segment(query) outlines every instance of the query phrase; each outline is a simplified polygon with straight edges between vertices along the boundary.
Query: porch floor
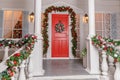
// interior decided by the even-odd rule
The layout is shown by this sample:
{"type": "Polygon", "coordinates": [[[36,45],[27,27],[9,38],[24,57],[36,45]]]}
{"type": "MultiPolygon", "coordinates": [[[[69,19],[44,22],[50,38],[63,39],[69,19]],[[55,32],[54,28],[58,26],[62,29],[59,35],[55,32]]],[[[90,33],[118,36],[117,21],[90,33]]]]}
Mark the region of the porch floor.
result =
{"type": "Polygon", "coordinates": [[[84,69],[82,65],[82,61],[79,59],[58,59],[60,60],[56,59],[54,60],[44,60],[43,62],[43,66],[45,71],[45,75],[43,76],[67,76],[70,75],[68,76],[73,75],[89,75],[89,73],[84,69]]]}
{"type": "Polygon", "coordinates": [[[43,61],[43,65],[45,72],[46,73],[42,76],[34,77],[34,79],[32,80],[99,80],[99,75],[91,75],[86,71],[82,65],[82,61],[78,59],[71,59],[73,60],[67,59],[62,59],[56,60],[58,59],[52,60],[48,60],[44,59],[43,61]]]}

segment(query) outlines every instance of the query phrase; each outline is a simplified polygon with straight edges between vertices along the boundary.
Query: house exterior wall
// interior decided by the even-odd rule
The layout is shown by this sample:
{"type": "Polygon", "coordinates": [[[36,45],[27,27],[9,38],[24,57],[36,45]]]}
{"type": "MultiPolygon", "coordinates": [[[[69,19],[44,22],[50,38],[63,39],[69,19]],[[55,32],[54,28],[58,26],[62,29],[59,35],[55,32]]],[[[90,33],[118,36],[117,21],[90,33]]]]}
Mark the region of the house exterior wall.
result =
{"type": "Polygon", "coordinates": [[[96,6],[95,10],[97,11],[110,12],[120,12],[120,1],[118,0],[96,0],[96,3],[95,8],[96,6]]]}
{"type": "MultiPolygon", "coordinates": [[[[114,12],[120,12],[120,1],[118,0],[95,0],[95,9],[97,12],[100,11],[104,11],[107,12],[105,11],[114,12]]],[[[86,12],[88,11],[88,0],[59,0],[61,1],[69,4],[79,8],[86,12]]],[[[43,3],[42,5],[44,6],[58,2],[60,1],[58,0],[43,0],[42,4],[43,3]]]]}
{"type": "MultiPolygon", "coordinates": [[[[21,9],[29,11],[34,11],[34,0],[1,0],[0,3],[0,9],[4,8],[8,8],[21,9]]],[[[116,12],[120,12],[120,1],[118,0],[94,0],[96,1],[95,4],[95,10],[98,11],[103,11],[116,12]]],[[[59,0],[62,2],[64,2],[68,4],[72,5],[81,9],[85,11],[88,11],[88,0],[59,0]]],[[[50,5],[48,4],[52,4],[58,2],[60,1],[58,0],[42,0],[42,7],[45,6],[50,5]]]]}
{"type": "MultiPolygon", "coordinates": [[[[0,9],[18,9],[22,10],[29,11],[29,13],[33,12],[34,10],[34,0],[1,0],[0,3],[0,9]]],[[[94,0],[96,1],[95,4],[95,8],[96,12],[106,12],[119,13],[120,11],[120,1],[118,0],[94,0]]],[[[47,6],[53,4],[54,6],[54,3],[60,2],[60,1],[71,5],[72,6],[73,6],[83,11],[83,13],[87,13],[88,11],[88,0],[59,0],[61,1],[57,0],[42,0],[42,8],[46,7],[47,6]]],[[[87,35],[86,27],[88,27],[88,25],[81,25],[80,23],[80,27],[83,26],[81,27],[85,30],[81,30],[81,32],[84,32],[79,35],[84,36],[79,40],[83,40],[81,41],[82,43],[80,46],[84,47],[85,39],[86,37],[83,35],[81,35],[85,33],[87,35]]],[[[34,33],[34,25],[33,23],[29,23],[29,33],[34,33]]],[[[41,12],[44,12],[44,8],[43,11],[41,12]]]]}
{"type": "Polygon", "coordinates": [[[26,4],[26,0],[1,0],[0,3],[0,8],[3,9],[5,8],[10,9],[8,8],[17,9],[25,9],[26,4]]]}
{"type": "MultiPolygon", "coordinates": [[[[1,0],[0,3],[0,9],[6,9],[4,8],[11,9],[20,9],[25,10],[30,12],[30,13],[34,11],[34,0],[1,0]]],[[[118,0],[94,0],[96,1],[95,4],[95,8],[96,12],[120,12],[120,1],[118,0]]],[[[62,2],[64,2],[71,5],[76,7],[82,9],[85,13],[88,12],[88,0],[60,0],[62,2]]],[[[42,7],[49,5],[54,3],[59,2],[59,0],[46,0],[42,0],[42,7]]],[[[34,27],[33,23],[29,23],[29,28],[30,26],[29,32],[31,33],[35,32],[32,30],[34,30],[33,25],[34,27]]]]}

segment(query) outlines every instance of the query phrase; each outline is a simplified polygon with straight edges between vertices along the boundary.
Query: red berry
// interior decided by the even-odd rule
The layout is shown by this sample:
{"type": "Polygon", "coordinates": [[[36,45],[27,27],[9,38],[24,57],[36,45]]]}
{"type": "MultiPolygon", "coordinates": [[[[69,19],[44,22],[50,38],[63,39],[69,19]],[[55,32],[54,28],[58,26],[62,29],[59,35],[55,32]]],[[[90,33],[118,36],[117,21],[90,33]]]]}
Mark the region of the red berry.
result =
{"type": "Polygon", "coordinates": [[[118,60],[116,57],[114,60],[115,63],[119,61],[118,60]]]}
{"type": "Polygon", "coordinates": [[[8,74],[12,77],[14,74],[15,73],[11,72],[8,74]]]}
{"type": "Polygon", "coordinates": [[[14,54],[15,57],[18,57],[22,54],[19,53],[14,54]]]}
{"type": "Polygon", "coordinates": [[[13,61],[13,62],[16,66],[17,62],[17,61],[13,61]]]}

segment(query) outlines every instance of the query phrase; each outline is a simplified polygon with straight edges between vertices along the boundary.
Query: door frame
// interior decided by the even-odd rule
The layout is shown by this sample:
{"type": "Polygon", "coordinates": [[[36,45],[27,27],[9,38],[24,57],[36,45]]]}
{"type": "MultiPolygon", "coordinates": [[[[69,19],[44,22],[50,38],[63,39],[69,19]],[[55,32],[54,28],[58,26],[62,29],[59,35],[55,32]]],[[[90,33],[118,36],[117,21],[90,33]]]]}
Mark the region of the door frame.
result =
{"type": "MultiPolygon", "coordinates": [[[[51,47],[52,43],[52,27],[51,29],[52,23],[52,14],[68,14],[69,15],[67,12],[57,12],[55,13],[51,13],[47,16],[49,17],[48,24],[48,32],[49,36],[48,34],[49,44],[50,44],[48,50],[47,55],[47,59],[73,59],[74,57],[72,54],[72,49],[71,51],[72,43],[71,42],[72,38],[71,31],[71,27],[69,26],[69,57],[65,58],[66,57],[60,57],[56,58],[58,57],[54,58],[50,55],[52,54],[51,51],[52,53],[51,49],[52,45],[51,47]]],[[[70,25],[71,20],[70,19],[70,15],[69,17],[69,24],[68,25],[70,25]]]]}

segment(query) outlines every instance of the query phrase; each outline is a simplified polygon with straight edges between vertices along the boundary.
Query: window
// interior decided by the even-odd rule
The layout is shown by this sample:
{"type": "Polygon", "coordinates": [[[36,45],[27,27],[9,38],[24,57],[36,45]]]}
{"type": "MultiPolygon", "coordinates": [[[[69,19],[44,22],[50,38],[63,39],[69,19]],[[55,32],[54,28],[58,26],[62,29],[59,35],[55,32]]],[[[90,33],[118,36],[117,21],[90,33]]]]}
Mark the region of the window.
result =
{"type": "Polygon", "coordinates": [[[101,35],[101,36],[113,39],[120,39],[120,34],[119,36],[120,30],[120,21],[119,23],[120,19],[120,13],[96,13],[95,18],[95,22],[96,34],[101,35]]]}
{"type": "Polygon", "coordinates": [[[24,36],[29,33],[28,30],[29,32],[29,28],[28,25],[29,27],[28,18],[29,12],[28,11],[14,10],[0,10],[0,38],[20,38],[24,36]]]}
{"type": "Polygon", "coordinates": [[[22,36],[22,11],[11,11],[7,10],[5,11],[4,12],[4,22],[3,35],[4,38],[21,38],[22,36]]]}
{"type": "Polygon", "coordinates": [[[95,23],[96,33],[97,35],[101,35],[101,36],[109,38],[110,36],[110,14],[108,13],[96,13],[95,18],[95,23]]]}

